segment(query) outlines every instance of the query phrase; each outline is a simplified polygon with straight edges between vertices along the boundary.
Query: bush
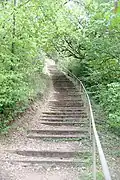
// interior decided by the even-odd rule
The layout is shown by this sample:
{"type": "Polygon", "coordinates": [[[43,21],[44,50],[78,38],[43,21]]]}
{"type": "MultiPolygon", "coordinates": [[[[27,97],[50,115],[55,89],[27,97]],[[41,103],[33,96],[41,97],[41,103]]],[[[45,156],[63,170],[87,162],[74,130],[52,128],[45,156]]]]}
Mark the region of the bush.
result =
{"type": "Polygon", "coordinates": [[[120,83],[111,83],[106,86],[106,88],[102,89],[100,92],[100,102],[104,110],[107,112],[108,120],[109,127],[113,129],[112,130],[116,133],[120,135],[120,109],[119,111],[120,105],[120,83]]]}

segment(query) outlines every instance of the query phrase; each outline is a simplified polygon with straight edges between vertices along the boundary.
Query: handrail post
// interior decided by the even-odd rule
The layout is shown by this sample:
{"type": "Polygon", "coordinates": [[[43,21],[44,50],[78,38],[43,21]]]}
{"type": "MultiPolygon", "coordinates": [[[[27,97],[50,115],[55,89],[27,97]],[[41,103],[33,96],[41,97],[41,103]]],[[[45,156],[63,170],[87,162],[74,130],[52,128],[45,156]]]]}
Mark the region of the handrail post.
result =
{"type": "Polygon", "coordinates": [[[93,135],[93,180],[96,180],[96,176],[97,172],[95,171],[97,171],[96,166],[96,146],[94,134],[93,135]]]}

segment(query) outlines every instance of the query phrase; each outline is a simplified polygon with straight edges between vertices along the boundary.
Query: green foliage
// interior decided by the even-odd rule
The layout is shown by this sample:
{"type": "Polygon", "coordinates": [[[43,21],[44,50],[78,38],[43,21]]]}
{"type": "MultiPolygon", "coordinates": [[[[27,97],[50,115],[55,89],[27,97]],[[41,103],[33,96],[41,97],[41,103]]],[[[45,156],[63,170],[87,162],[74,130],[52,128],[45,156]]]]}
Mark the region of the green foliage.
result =
{"type": "Polygon", "coordinates": [[[120,135],[120,112],[119,108],[120,104],[119,98],[120,98],[119,88],[120,84],[120,37],[119,33],[120,29],[120,22],[119,6],[116,15],[114,12],[114,3],[111,1],[98,1],[86,1],[86,3],[84,2],[83,6],[84,12],[80,8],[80,12],[76,12],[76,14],[71,12],[76,20],[74,25],[71,20],[71,26],[72,26],[69,30],[65,32],[64,37],[62,40],[62,48],[61,45],[61,41],[57,44],[58,50],[62,55],[66,61],[65,65],[78,77],[83,80],[89,90],[94,96],[94,98],[104,109],[108,118],[107,122],[109,126],[112,130],[120,135]]]}
{"type": "Polygon", "coordinates": [[[108,122],[110,129],[111,127],[113,131],[114,129],[114,133],[117,129],[117,133],[119,133],[120,135],[120,113],[119,109],[120,105],[120,83],[113,83],[109,84],[103,88],[101,89],[100,94],[100,102],[106,112],[108,116],[108,122]]]}
{"type": "MultiPolygon", "coordinates": [[[[0,2],[0,35],[1,33],[0,40],[0,131],[3,129],[8,129],[10,123],[17,114],[24,111],[30,99],[37,94],[40,94],[40,92],[45,86],[41,79],[45,77],[41,76],[44,64],[44,58],[43,52],[46,51],[46,52],[51,48],[52,50],[51,40],[53,37],[52,35],[49,37],[50,34],[52,34],[52,30],[48,31],[52,23],[50,17],[51,15],[52,19],[55,12],[55,2],[50,4],[46,4],[46,2],[42,2],[31,0],[33,1],[17,1],[4,1],[0,2]],[[54,12],[52,11],[54,5],[54,12]],[[49,11],[46,10],[49,9],[49,11]]],[[[53,32],[54,34],[55,29],[53,27],[53,32]]]]}

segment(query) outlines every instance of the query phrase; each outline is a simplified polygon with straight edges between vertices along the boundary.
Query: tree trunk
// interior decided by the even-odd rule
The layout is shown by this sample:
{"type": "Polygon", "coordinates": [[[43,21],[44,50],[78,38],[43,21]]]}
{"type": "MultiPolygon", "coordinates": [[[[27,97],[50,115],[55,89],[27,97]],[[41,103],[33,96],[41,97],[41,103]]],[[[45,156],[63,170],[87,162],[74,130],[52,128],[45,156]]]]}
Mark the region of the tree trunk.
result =
{"type": "Polygon", "coordinates": [[[114,12],[117,13],[118,7],[118,0],[114,0],[114,12]]]}
{"type": "Polygon", "coordinates": [[[12,51],[13,55],[15,52],[15,44],[14,40],[16,31],[15,27],[16,25],[16,20],[15,9],[17,2],[16,1],[18,0],[14,0],[14,7],[13,20],[13,30],[12,35],[13,39],[12,46],[12,51]]]}

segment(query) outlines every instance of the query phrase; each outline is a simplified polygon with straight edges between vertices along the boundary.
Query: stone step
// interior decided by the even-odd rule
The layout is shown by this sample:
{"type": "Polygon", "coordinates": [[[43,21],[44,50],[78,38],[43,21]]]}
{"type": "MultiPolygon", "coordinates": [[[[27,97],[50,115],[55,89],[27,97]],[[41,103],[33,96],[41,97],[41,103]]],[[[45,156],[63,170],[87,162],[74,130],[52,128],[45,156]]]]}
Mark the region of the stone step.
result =
{"type": "Polygon", "coordinates": [[[77,129],[79,128],[75,129],[76,128],[72,129],[74,128],[70,129],[72,128],[68,129],[39,129],[41,130],[37,129],[29,130],[28,129],[27,134],[35,134],[39,135],[37,134],[42,135],[77,135],[82,133],[83,134],[88,134],[88,129],[86,128],[79,129],[81,128],[77,129]]]}
{"type": "Polygon", "coordinates": [[[69,107],[73,108],[71,107],[78,108],[84,107],[84,103],[81,101],[77,100],[65,101],[67,100],[60,101],[62,100],[57,99],[57,101],[53,101],[52,103],[52,101],[48,102],[49,107],[50,106],[54,106],[52,107],[57,106],[61,108],[62,107],[69,107]]]}
{"type": "Polygon", "coordinates": [[[72,99],[73,98],[77,98],[81,99],[81,97],[82,97],[80,93],[70,93],[66,91],[62,91],[64,92],[56,93],[52,94],[54,95],[54,97],[60,98],[60,97],[72,99]]]}
{"type": "Polygon", "coordinates": [[[7,152],[15,154],[22,156],[35,157],[51,158],[58,158],[62,159],[71,158],[69,159],[74,158],[78,158],[76,157],[86,159],[90,154],[90,152],[88,151],[49,151],[43,150],[45,151],[33,150],[7,150],[7,152]]]}
{"type": "Polygon", "coordinates": [[[70,98],[68,99],[72,98],[71,99],[77,98],[81,100],[82,98],[82,97],[81,93],[77,93],[65,91],[63,91],[59,92],[61,91],[55,91],[55,93],[53,93],[53,96],[56,98],[60,98],[58,99],[62,98],[60,99],[65,98],[70,98]]]}
{"type": "Polygon", "coordinates": [[[40,120],[43,120],[48,121],[46,120],[51,121],[57,121],[70,122],[77,122],[86,121],[87,119],[87,117],[86,116],[72,117],[54,117],[48,116],[50,117],[47,116],[45,117],[41,117],[40,120]]]}
{"type": "Polygon", "coordinates": [[[53,69],[49,70],[50,74],[54,74],[51,76],[56,78],[57,76],[62,78],[66,78],[65,74],[64,77],[62,72],[58,72],[58,70],[51,70],[53,69]]]}
{"type": "Polygon", "coordinates": [[[75,94],[77,95],[82,94],[78,91],[80,90],[72,89],[71,90],[67,88],[61,88],[63,87],[59,88],[54,88],[56,92],[58,92],[62,94],[64,94],[65,93],[74,95],[75,94]]]}
{"type": "Polygon", "coordinates": [[[77,151],[79,152],[73,151],[46,151],[28,150],[8,150],[3,154],[6,156],[2,157],[1,156],[0,162],[4,162],[13,164],[14,163],[18,163],[35,164],[39,165],[45,163],[52,164],[50,163],[59,164],[64,163],[66,164],[71,163],[75,164],[76,163],[83,163],[88,162],[89,158],[91,154],[89,151],[77,151]]]}
{"type": "Polygon", "coordinates": [[[53,93],[55,95],[63,95],[76,96],[82,95],[82,93],[78,91],[77,92],[73,91],[74,92],[65,91],[65,90],[60,92],[55,90],[53,93]]]}
{"type": "Polygon", "coordinates": [[[67,83],[63,82],[65,83],[60,82],[59,84],[58,82],[56,83],[57,82],[53,83],[54,88],[56,89],[57,88],[61,88],[59,87],[64,88],[72,88],[72,90],[75,86],[71,83],[67,83]]]}
{"type": "Polygon", "coordinates": [[[62,107],[66,106],[67,107],[72,107],[70,108],[75,107],[79,107],[84,106],[84,103],[81,101],[73,101],[75,100],[69,101],[63,101],[65,100],[62,101],[58,99],[59,100],[51,101],[48,102],[51,107],[51,105],[55,106],[53,105],[57,105],[61,107],[62,107]],[[66,105],[70,105],[68,106],[66,105]]]}
{"type": "Polygon", "coordinates": [[[52,108],[48,109],[49,111],[57,113],[57,112],[64,113],[62,114],[67,113],[65,114],[69,113],[67,114],[71,113],[75,114],[76,113],[85,113],[85,110],[83,109],[70,109],[62,108],[58,109],[60,108],[56,108],[52,107],[54,108],[50,107],[52,108]]]}
{"type": "MultiPolygon", "coordinates": [[[[66,151],[91,151],[91,149],[87,143],[87,146],[84,145],[84,143],[77,141],[71,141],[73,142],[69,141],[70,142],[66,141],[53,141],[47,142],[49,141],[44,141],[41,139],[27,139],[26,141],[22,143],[22,141],[18,147],[17,145],[17,150],[21,149],[27,151],[25,150],[30,150],[45,151],[63,151],[61,152],[66,151]]],[[[14,147],[11,147],[11,151],[13,149],[14,151],[14,147]]]]}
{"type": "Polygon", "coordinates": [[[80,127],[89,125],[88,124],[88,122],[64,122],[52,121],[48,122],[50,121],[41,121],[41,124],[43,124],[51,126],[79,126],[80,127]]]}
{"type": "Polygon", "coordinates": [[[82,99],[78,100],[79,99],[73,100],[71,99],[67,100],[69,99],[65,100],[67,99],[61,99],[55,100],[56,99],[48,101],[49,102],[55,103],[53,102],[57,103],[55,102],[76,102],[74,103],[79,102],[81,102],[79,103],[83,102],[82,99]]]}
{"type": "Polygon", "coordinates": [[[77,90],[75,86],[70,87],[64,86],[62,88],[61,84],[60,86],[56,86],[53,88],[57,89],[58,87],[58,89],[65,88],[72,90],[77,90]]]}
{"type": "Polygon", "coordinates": [[[56,81],[69,81],[69,80],[66,76],[62,76],[56,75],[52,77],[53,82],[56,81]]]}
{"type": "Polygon", "coordinates": [[[73,98],[77,99],[77,98],[81,100],[82,98],[81,93],[73,93],[66,91],[62,91],[58,93],[55,93],[53,94],[55,98],[60,98],[58,99],[62,98],[60,99],[64,98],[71,99],[75,99],[73,98]]]}
{"type": "Polygon", "coordinates": [[[57,86],[59,87],[54,87],[55,91],[57,91],[62,92],[60,91],[65,92],[76,93],[80,93],[80,90],[76,89],[76,87],[69,87],[65,86],[67,87],[63,86],[64,87],[61,86],[57,86]]]}
{"type": "Polygon", "coordinates": [[[63,101],[59,100],[61,101],[57,100],[59,101],[49,101],[48,104],[50,105],[54,105],[65,106],[70,105],[68,107],[72,106],[71,107],[74,105],[74,107],[83,105],[83,102],[81,101],[77,101],[79,100],[75,101],[71,100],[72,101],[68,101],[64,100],[66,101],[62,100],[63,101]]]}
{"type": "Polygon", "coordinates": [[[68,117],[66,118],[74,117],[74,118],[82,116],[80,115],[84,116],[87,114],[85,112],[81,112],[77,113],[79,112],[74,113],[66,112],[68,113],[60,112],[62,113],[58,113],[54,112],[56,113],[44,113],[43,112],[42,117],[68,117]]]}
{"type": "Polygon", "coordinates": [[[65,86],[63,85],[71,87],[75,87],[75,85],[70,81],[54,81],[53,84],[53,86],[58,86],[56,87],[65,86]]]}
{"type": "Polygon", "coordinates": [[[72,83],[73,85],[73,82],[68,79],[56,79],[55,82],[60,82],[65,83],[63,82],[68,83],[72,83]]]}
{"type": "Polygon", "coordinates": [[[54,117],[50,117],[46,116],[48,117],[41,117],[40,120],[43,120],[48,121],[46,120],[51,121],[57,121],[61,122],[59,121],[64,122],[81,122],[85,121],[89,122],[87,118],[85,117],[75,117],[77,118],[73,117],[74,118],[70,117],[72,118],[67,117],[69,118],[65,117],[61,118],[63,117],[56,117],[58,118],[54,117]]]}
{"type": "Polygon", "coordinates": [[[45,111],[47,112],[42,112],[42,114],[47,115],[45,114],[50,115],[61,115],[59,116],[64,115],[71,115],[69,116],[74,115],[76,118],[76,114],[77,116],[83,114],[87,114],[85,112],[77,111],[78,112],[72,111],[74,112],[68,111],[45,111]]]}
{"type": "Polygon", "coordinates": [[[70,79],[66,78],[60,79],[62,78],[54,80],[54,82],[60,82],[65,83],[63,82],[67,83],[65,82],[69,83],[72,83],[73,85],[73,83],[70,79]]]}
{"type": "Polygon", "coordinates": [[[79,135],[34,135],[30,134],[32,135],[27,135],[27,138],[35,139],[39,139],[48,140],[49,141],[50,139],[50,141],[55,139],[59,141],[62,141],[60,140],[65,141],[69,140],[72,141],[78,141],[83,139],[87,139],[89,137],[83,134],[79,135]]]}
{"type": "Polygon", "coordinates": [[[79,108],[84,107],[84,104],[82,103],[75,103],[63,104],[55,103],[57,104],[53,103],[52,105],[52,103],[47,106],[49,107],[54,107],[61,108],[68,107],[72,107],[79,108]]]}
{"type": "Polygon", "coordinates": [[[76,87],[65,85],[56,86],[58,85],[55,86],[54,84],[54,89],[58,91],[58,90],[62,91],[61,90],[72,92],[71,91],[75,92],[79,92],[78,88],[77,90],[76,87]]]}
{"type": "Polygon", "coordinates": [[[53,159],[49,158],[41,159],[42,158],[38,159],[38,157],[35,161],[32,157],[30,160],[30,158],[28,159],[24,160],[26,159],[16,160],[18,159],[14,160],[1,160],[2,163],[5,162],[9,163],[13,165],[13,164],[17,164],[16,165],[17,168],[18,163],[20,167],[20,163],[23,167],[28,167],[32,165],[33,168],[33,165],[37,165],[38,167],[43,164],[46,165],[51,165],[49,166],[58,165],[62,165],[62,167],[66,166],[67,164],[70,168],[70,166],[76,166],[76,165],[80,167],[85,166],[83,165],[89,162],[87,160],[83,160],[83,161],[79,159],[75,160],[77,159],[65,159],[51,158],[53,159]]]}
{"type": "Polygon", "coordinates": [[[85,109],[83,108],[71,108],[67,107],[69,108],[66,108],[62,107],[64,108],[60,107],[62,108],[57,108],[53,107],[53,109],[51,106],[51,108],[43,112],[43,114],[47,114],[45,113],[50,114],[69,114],[67,115],[71,114],[69,115],[74,114],[74,115],[77,114],[85,113],[85,109]]]}
{"type": "Polygon", "coordinates": [[[76,100],[70,99],[58,99],[56,100],[51,100],[47,102],[52,103],[61,103],[59,102],[64,103],[77,103],[75,102],[79,103],[77,102],[81,103],[82,101],[82,99],[74,99],[76,100]]]}
{"type": "Polygon", "coordinates": [[[69,80],[65,75],[61,74],[62,75],[56,74],[58,75],[54,74],[56,75],[52,77],[53,82],[54,81],[58,81],[56,80],[61,81],[61,80],[64,81],[62,80],[67,81],[69,80]]]}
{"type": "Polygon", "coordinates": [[[42,115],[43,120],[44,118],[48,118],[52,120],[52,118],[54,118],[58,119],[56,118],[64,119],[68,118],[66,119],[70,118],[68,119],[74,118],[74,119],[78,118],[76,119],[80,118],[78,119],[83,118],[87,118],[87,115],[84,113],[80,113],[82,114],[70,115],[65,115],[64,114],[62,115],[63,114],[59,115],[51,114],[53,115],[48,114],[46,115],[42,115]]]}
{"type": "MultiPolygon", "coordinates": [[[[62,107],[64,108],[60,107],[62,108],[59,107],[58,109],[54,107],[53,106],[53,110],[56,111],[60,112],[63,111],[80,111],[78,112],[84,111],[85,113],[85,108],[83,107],[84,108],[81,107],[77,107],[79,108],[75,107],[62,107]]],[[[51,109],[51,111],[52,111],[52,110],[51,109]]]]}
{"type": "Polygon", "coordinates": [[[78,96],[79,97],[74,97],[70,98],[65,96],[59,96],[61,97],[55,96],[57,97],[54,96],[55,101],[64,101],[68,102],[66,101],[70,102],[68,101],[76,102],[76,101],[80,102],[81,101],[82,102],[81,98],[78,96]]]}

